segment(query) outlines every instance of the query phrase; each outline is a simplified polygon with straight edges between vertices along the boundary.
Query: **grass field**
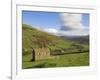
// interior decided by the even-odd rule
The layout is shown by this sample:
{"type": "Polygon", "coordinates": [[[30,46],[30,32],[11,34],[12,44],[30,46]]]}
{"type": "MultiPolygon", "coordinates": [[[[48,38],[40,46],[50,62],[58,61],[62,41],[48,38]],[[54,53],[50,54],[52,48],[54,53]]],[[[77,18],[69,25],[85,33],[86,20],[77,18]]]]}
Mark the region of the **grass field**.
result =
{"type": "Polygon", "coordinates": [[[63,38],[58,36],[52,35],[43,31],[36,29],[28,25],[24,24],[22,24],[22,67],[23,69],[36,68],[43,68],[60,67],[64,67],[81,66],[88,66],[89,64],[89,36],[83,37],[79,37],[81,38],[75,39],[75,38],[71,40],[66,37],[63,38]],[[37,49],[40,48],[48,48],[50,50],[50,54],[54,57],[51,59],[45,59],[45,58],[42,60],[37,60],[32,62],[30,61],[32,56],[32,49],[37,49]],[[57,50],[59,50],[59,55],[57,51],[57,54],[55,54],[52,52],[57,50]]]}
{"type": "Polygon", "coordinates": [[[23,58],[22,63],[22,67],[23,69],[34,68],[42,68],[57,67],[65,67],[80,66],[88,66],[89,64],[89,53],[87,52],[83,52],[85,53],[79,53],[71,54],[59,55],[59,58],[56,58],[56,57],[52,59],[40,60],[32,62],[30,62],[31,58],[31,54],[24,55],[23,58]]]}

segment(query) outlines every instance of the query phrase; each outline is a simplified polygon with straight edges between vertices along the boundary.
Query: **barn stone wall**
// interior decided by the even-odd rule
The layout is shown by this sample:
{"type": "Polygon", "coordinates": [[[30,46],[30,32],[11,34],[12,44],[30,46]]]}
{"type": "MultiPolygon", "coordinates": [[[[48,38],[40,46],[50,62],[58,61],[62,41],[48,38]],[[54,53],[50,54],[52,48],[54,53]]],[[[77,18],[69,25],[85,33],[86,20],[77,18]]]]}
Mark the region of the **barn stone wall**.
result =
{"type": "Polygon", "coordinates": [[[35,60],[39,60],[46,59],[50,58],[50,50],[47,48],[38,48],[33,50],[35,50],[35,60]]]}

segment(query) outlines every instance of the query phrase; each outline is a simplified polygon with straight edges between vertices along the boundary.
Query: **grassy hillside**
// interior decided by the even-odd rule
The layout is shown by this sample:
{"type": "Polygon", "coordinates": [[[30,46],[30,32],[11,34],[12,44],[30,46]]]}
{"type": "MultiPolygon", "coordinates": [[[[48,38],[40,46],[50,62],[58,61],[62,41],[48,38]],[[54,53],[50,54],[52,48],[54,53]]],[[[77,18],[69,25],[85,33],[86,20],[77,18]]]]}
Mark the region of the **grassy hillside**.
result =
{"type": "Polygon", "coordinates": [[[22,24],[22,44],[23,54],[22,67],[25,68],[31,68],[46,67],[61,67],[72,66],[76,66],[89,65],[89,56],[88,51],[89,53],[89,48],[87,44],[80,44],[74,41],[70,40],[66,40],[60,37],[55,36],[50,34],[34,28],[28,25],[24,24],[22,24]],[[32,62],[30,62],[32,50],[32,48],[40,48],[42,47],[46,47],[50,49],[51,53],[51,55],[59,55],[59,59],[55,59],[57,58],[50,60],[44,60],[32,62]],[[54,51],[56,50],[61,50],[61,52],[59,53],[55,53],[54,51]]]}
{"type": "MultiPolygon", "coordinates": [[[[75,44],[79,44],[77,43],[73,42],[75,41],[61,39],[61,38],[47,33],[42,31],[40,31],[36,29],[31,27],[31,26],[24,24],[22,26],[22,40],[23,50],[25,51],[29,51],[33,48],[37,48],[41,47],[42,43],[40,42],[46,42],[43,44],[46,44],[46,47],[50,48],[51,50],[55,50],[60,49],[61,51],[61,49],[65,50],[66,48],[66,50],[70,48],[72,48],[72,47],[76,49],[75,46],[72,45],[75,44]]],[[[85,45],[81,45],[80,43],[80,46],[84,46],[85,45]]]]}
{"type": "Polygon", "coordinates": [[[70,40],[78,43],[83,44],[89,45],[89,36],[82,36],[72,37],[68,37],[62,36],[60,37],[66,40],[70,40]]]}
{"type": "MultiPolygon", "coordinates": [[[[67,47],[66,44],[69,46],[71,42],[69,41],[67,41],[67,42],[60,38],[56,36],[48,34],[48,33],[41,31],[40,31],[36,29],[31,27],[31,26],[24,24],[23,25],[22,29],[23,31],[22,35],[23,37],[23,47],[29,49],[31,47],[35,48],[39,47],[39,44],[35,44],[36,42],[34,41],[38,41],[39,42],[45,39],[48,39],[51,44],[50,46],[57,46],[58,44],[58,48],[59,47],[63,47],[61,46],[59,46],[61,43],[62,45],[67,47]],[[39,40],[39,38],[40,38],[40,39],[39,40]]],[[[48,45],[48,47],[49,47],[49,46],[48,45]]]]}

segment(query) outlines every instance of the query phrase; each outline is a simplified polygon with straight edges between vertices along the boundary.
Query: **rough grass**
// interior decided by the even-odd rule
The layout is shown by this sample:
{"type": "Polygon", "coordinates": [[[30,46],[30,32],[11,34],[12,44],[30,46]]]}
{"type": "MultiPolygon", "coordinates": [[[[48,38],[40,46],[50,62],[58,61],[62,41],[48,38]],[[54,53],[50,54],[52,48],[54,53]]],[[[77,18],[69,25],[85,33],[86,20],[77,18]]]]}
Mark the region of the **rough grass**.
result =
{"type": "Polygon", "coordinates": [[[58,37],[47,33],[42,31],[40,31],[34,28],[32,28],[28,25],[23,24],[22,29],[22,43],[23,49],[31,50],[31,47],[35,48],[39,48],[40,45],[36,44],[35,40],[36,41],[41,42],[42,39],[44,40],[46,38],[50,40],[51,40],[53,45],[48,46],[53,50],[61,48],[67,48],[71,46],[69,45],[71,45],[73,41],[68,40],[64,40],[58,37]],[[45,37],[43,38],[41,38],[41,40],[38,40],[38,37],[44,36],[45,34],[45,37]]]}
{"type": "Polygon", "coordinates": [[[44,60],[40,60],[32,62],[30,62],[31,58],[31,55],[30,54],[26,55],[23,56],[22,64],[22,68],[24,69],[35,68],[42,68],[57,67],[65,67],[80,66],[88,66],[89,64],[89,53],[87,52],[83,53],[79,53],[71,54],[60,55],[59,58],[49,59],[44,60]]]}
{"type": "Polygon", "coordinates": [[[23,69],[36,68],[42,68],[57,67],[64,67],[79,66],[88,66],[89,64],[89,52],[83,52],[85,51],[89,51],[89,44],[79,44],[79,45],[78,49],[76,46],[73,46],[74,43],[74,45],[79,43],[69,40],[65,40],[61,38],[47,33],[36,29],[31,27],[31,26],[24,24],[22,26],[22,47],[23,51],[22,56],[22,67],[23,69]],[[37,42],[34,41],[42,42],[40,41],[45,39],[49,39],[49,40],[45,42],[48,42],[50,40],[50,44],[51,42],[53,43],[49,45],[48,48],[50,48],[51,51],[58,50],[64,51],[64,55],[60,54],[62,55],[56,55],[60,57],[59,58],[57,57],[56,57],[52,59],[40,60],[33,62],[29,61],[31,60],[31,55],[32,49],[30,48],[40,48],[39,46],[41,45],[35,43],[37,42]],[[78,52],[80,52],[79,50],[81,47],[81,53],[78,52]],[[37,38],[41,38],[40,40],[37,38]],[[42,36],[43,38],[40,37],[42,36]]]}

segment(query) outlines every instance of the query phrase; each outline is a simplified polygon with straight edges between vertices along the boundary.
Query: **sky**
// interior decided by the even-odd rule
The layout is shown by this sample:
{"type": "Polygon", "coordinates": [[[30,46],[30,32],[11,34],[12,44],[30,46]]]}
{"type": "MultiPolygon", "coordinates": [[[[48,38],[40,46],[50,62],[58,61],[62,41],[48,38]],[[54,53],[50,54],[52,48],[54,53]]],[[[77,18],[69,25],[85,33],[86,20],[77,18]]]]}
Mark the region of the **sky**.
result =
{"type": "Polygon", "coordinates": [[[65,36],[67,35],[68,36],[77,34],[75,35],[88,35],[89,33],[89,29],[88,31],[89,25],[89,14],[85,13],[76,14],[74,13],[67,13],[51,12],[42,12],[36,11],[38,12],[34,11],[22,11],[22,20],[23,24],[27,24],[32,26],[36,28],[40,28],[44,31],[54,34],[59,35],[65,35],[65,36]],[[59,29],[63,28],[63,27],[68,31],[65,32],[59,29]],[[66,29],[71,29],[69,30],[66,29]]]}

